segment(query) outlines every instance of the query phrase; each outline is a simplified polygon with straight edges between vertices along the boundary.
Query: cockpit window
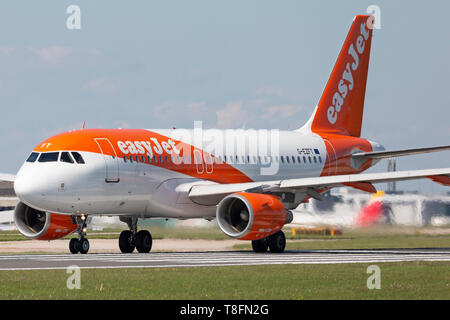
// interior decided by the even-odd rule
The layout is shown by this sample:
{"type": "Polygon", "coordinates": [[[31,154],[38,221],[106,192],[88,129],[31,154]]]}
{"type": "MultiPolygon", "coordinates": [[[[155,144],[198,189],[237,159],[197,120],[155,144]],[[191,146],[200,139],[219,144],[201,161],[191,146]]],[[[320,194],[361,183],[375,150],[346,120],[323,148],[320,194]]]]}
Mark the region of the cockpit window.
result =
{"type": "Polygon", "coordinates": [[[70,163],[74,163],[74,161],[70,155],[69,152],[62,152],[61,154],[60,161],[63,162],[70,163]]]}
{"type": "Polygon", "coordinates": [[[77,163],[80,164],[84,164],[85,162],[81,155],[77,152],[72,152],[72,155],[77,163]]]}
{"type": "Polygon", "coordinates": [[[46,153],[42,153],[39,158],[38,162],[54,162],[58,161],[59,152],[48,152],[46,153]]]}
{"type": "Polygon", "coordinates": [[[39,155],[40,154],[36,152],[32,152],[29,157],[28,157],[26,161],[29,162],[35,162],[37,159],[39,155]]]}

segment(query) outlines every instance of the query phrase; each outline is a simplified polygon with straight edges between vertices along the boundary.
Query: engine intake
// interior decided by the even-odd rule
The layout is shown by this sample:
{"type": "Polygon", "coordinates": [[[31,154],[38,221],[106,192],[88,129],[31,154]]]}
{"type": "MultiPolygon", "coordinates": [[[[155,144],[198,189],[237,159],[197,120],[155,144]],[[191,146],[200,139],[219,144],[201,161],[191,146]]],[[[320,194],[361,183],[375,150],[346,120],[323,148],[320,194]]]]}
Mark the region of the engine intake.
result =
{"type": "Polygon", "coordinates": [[[77,229],[77,225],[73,223],[70,215],[64,215],[45,212],[32,208],[20,201],[16,206],[14,214],[14,220],[17,228],[21,234],[30,239],[45,240],[52,240],[64,237],[77,229]]]}
{"type": "Polygon", "coordinates": [[[290,223],[293,218],[292,213],[286,209],[278,197],[271,195],[254,193],[238,192],[230,195],[224,198],[218,205],[216,213],[218,224],[222,231],[230,237],[245,240],[258,240],[269,236],[279,231],[286,223],[290,223]]]}

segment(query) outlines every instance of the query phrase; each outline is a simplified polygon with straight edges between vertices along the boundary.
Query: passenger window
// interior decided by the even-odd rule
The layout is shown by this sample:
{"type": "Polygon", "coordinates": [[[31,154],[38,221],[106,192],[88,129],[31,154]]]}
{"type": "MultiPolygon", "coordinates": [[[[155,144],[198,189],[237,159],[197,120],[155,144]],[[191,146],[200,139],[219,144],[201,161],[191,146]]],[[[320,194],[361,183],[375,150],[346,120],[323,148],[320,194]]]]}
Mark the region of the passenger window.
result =
{"type": "Polygon", "coordinates": [[[319,162],[322,163],[322,161],[321,156],[318,156],[319,162]]]}
{"type": "Polygon", "coordinates": [[[147,156],[147,160],[149,164],[151,161],[151,157],[148,153],[147,156]]]}
{"type": "Polygon", "coordinates": [[[309,163],[312,163],[311,157],[309,155],[308,157],[309,163]]]}
{"type": "Polygon", "coordinates": [[[27,158],[26,162],[30,162],[32,163],[36,161],[39,155],[40,154],[36,152],[32,152],[28,158],[27,158]]]}
{"type": "Polygon", "coordinates": [[[139,162],[139,156],[136,155],[135,158],[136,162],[139,162]]]}
{"type": "Polygon", "coordinates": [[[306,156],[303,156],[303,162],[306,163],[306,156]]]}
{"type": "Polygon", "coordinates": [[[42,153],[40,157],[39,158],[38,162],[54,162],[58,161],[59,152],[50,152],[46,153],[42,153]]]}
{"type": "Polygon", "coordinates": [[[299,156],[297,156],[298,163],[301,163],[301,157],[299,156]]]}
{"type": "Polygon", "coordinates": [[[76,152],[73,152],[71,153],[73,157],[78,164],[84,164],[85,162],[83,158],[80,153],[76,152]]]}
{"type": "Polygon", "coordinates": [[[314,163],[318,163],[317,162],[316,156],[313,157],[314,163]]]}
{"type": "Polygon", "coordinates": [[[283,162],[284,164],[284,156],[280,156],[282,164],[283,162]]]}
{"type": "Polygon", "coordinates": [[[63,162],[70,163],[74,163],[73,159],[72,158],[69,153],[70,152],[62,152],[61,154],[60,161],[63,162]]]}
{"type": "Polygon", "coordinates": [[[159,162],[157,160],[157,156],[154,156],[153,159],[155,163],[159,162]]]}
{"type": "Polygon", "coordinates": [[[163,163],[163,159],[162,156],[159,156],[159,162],[162,163],[163,163]]]}
{"type": "Polygon", "coordinates": [[[142,163],[145,163],[145,157],[143,156],[141,156],[142,163]]]}
{"type": "Polygon", "coordinates": [[[289,156],[286,156],[286,159],[287,163],[290,163],[289,158],[289,156]]]}
{"type": "Polygon", "coordinates": [[[133,163],[133,158],[130,154],[129,158],[131,163],[133,163]]]}

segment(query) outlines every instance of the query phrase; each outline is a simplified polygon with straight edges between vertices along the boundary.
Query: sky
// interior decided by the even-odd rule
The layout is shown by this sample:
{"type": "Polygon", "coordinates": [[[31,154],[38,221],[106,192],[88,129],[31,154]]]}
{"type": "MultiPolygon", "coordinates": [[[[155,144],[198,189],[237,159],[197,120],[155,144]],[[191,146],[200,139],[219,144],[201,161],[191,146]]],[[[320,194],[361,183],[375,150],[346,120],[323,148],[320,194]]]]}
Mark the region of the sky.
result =
{"type": "MultiPolygon", "coordinates": [[[[15,173],[33,148],[41,141],[57,133],[80,128],[85,120],[87,128],[193,128],[194,120],[202,120],[205,128],[261,128],[293,130],[302,126],[310,116],[321,95],[355,14],[365,14],[370,4],[380,7],[381,28],[374,31],[365,103],[362,136],[382,144],[387,149],[412,148],[450,144],[450,97],[449,92],[450,58],[450,32],[448,28],[450,1],[296,1],[238,0],[216,1],[207,0],[171,1],[19,1],[0,3],[0,107],[1,113],[0,172],[15,173]],[[80,7],[80,29],[68,29],[66,23],[70,15],[66,11],[71,4],[80,7]]],[[[450,151],[433,154],[398,158],[398,170],[449,167],[450,151]]],[[[442,194],[450,190],[434,183],[423,180],[398,184],[400,189],[442,194]]],[[[386,170],[387,164],[382,160],[371,172],[386,170]]]]}

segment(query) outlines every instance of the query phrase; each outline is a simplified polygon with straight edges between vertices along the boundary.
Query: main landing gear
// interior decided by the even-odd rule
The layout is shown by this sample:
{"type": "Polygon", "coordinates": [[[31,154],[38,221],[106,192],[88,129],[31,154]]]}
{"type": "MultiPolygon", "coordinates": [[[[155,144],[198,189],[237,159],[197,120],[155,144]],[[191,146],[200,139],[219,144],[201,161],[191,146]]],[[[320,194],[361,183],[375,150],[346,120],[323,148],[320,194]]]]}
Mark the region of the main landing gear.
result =
{"type": "Polygon", "coordinates": [[[126,230],[122,231],[119,237],[119,247],[122,253],[131,253],[134,251],[135,247],[139,253],[149,253],[151,249],[152,245],[152,238],[150,232],[146,230],[137,231],[137,217],[122,217],[119,219],[123,222],[127,223],[130,230],[126,230]]]}
{"type": "Polygon", "coordinates": [[[88,239],[85,238],[86,234],[87,221],[87,217],[85,215],[81,215],[81,216],[72,217],[74,223],[76,223],[78,227],[76,231],[78,235],[78,238],[72,238],[69,243],[69,249],[72,254],[76,254],[78,253],[85,254],[89,251],[89,247],[90,247],[88,239]]]}
{"type": "Polygon", "coordinates": [[[253,240],[252,243],[252,247],[254,252],[259,253],[265,253],[269,249],[271,253],[280,253],[284,251],[286,243],[285,235],[284,235],[283,231],[278,231],[278,232],[266,238],[258,240],[253,240]]]}

